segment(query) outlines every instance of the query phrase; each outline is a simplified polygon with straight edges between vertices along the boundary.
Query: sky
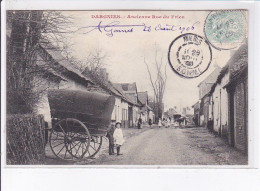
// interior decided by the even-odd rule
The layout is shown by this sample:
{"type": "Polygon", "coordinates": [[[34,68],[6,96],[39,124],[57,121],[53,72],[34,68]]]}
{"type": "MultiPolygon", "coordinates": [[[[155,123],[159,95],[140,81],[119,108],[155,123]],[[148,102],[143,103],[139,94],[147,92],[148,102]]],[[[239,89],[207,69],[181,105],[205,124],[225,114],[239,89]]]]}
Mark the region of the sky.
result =
{"type": "MultiPolygon", "coordinates": [[[[205,37],[203,30],[206,18],[210,11],[67,11],[63,14],[73,16],[73,26],[78,29],[75,33],[69,35],[69,39],[74,45],[70,47],[74,56],[78,59],[84,61],[89,53],[99,49],[106,53],[107,57],[105,61],[107,70],[111,81],[117,83],[129,83],[136,82],[138,91],[148,91],[149,96],[153,96],[153,92],[144,60],[144,56],[153,74],[155,70],[154,64],[155,56],[155,46],[158,50],[158,58],[162,57],[163,63],[166,64],[167,76],[166,88],[164,98],[165,109],[177,106],[183,106],[181,107],[191,106],[198,101],[198,89],[197,85],[209,75],[214,69],[216,65],[223,67],[230,58],[232,51],[228,50],[218,50],[212,47],[212,61],[207,71],[197,78],[189,79],[182,78],[171,69],[168,62],[168,54],[169,46],[174,39],[179,36],[186,33],[193,33],[205,37]],[[96,26],[101,22],[101,25],[107,25],[112,22],[118,22],[117,25],[140,25],[151,26],[151,32],[143,31],[144,26],[137,26],[133,27],[133,31],[127,33],[123,32],[119,33],[114,32],[112,37],[110,32],[105,32],[104,28],[98,29],[90,26],[96,26]],[[159,25],[165,26],[170,25],[181,26],[183,30],[179,30],[176,26],[175,31],[156,31],[155,27],[159,25]],[[95,15],[120,15],[120,18],[99,18],[95,15]],[[150,16],[150,18],[137,18],[139,16],[150,16]],[[129,16],[135,18],[127,18],[129,16]]],[[[125,27],[129,29],[132,27],[125,27]]]]}

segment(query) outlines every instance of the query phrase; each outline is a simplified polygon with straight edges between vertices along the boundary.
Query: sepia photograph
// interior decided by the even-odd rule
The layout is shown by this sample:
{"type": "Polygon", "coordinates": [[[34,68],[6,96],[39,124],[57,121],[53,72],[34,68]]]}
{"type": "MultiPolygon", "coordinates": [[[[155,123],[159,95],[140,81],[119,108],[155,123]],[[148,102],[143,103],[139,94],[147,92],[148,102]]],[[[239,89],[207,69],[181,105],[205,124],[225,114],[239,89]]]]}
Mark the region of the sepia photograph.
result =
{"type": "Polygon", "coordinates": [[[5,142],[6,156],[5,161],[7,166],[25,165],[38,166],[74,165],[85,166],[167,166],[231,166],[241,165],[247,168],[249,159],[249,132],[252,127],[248,125],[249,112],[248,105],[248,31],[248,9],[203,10],[28,10],[6,10],[6,104],[6,127],[5,142]]]}

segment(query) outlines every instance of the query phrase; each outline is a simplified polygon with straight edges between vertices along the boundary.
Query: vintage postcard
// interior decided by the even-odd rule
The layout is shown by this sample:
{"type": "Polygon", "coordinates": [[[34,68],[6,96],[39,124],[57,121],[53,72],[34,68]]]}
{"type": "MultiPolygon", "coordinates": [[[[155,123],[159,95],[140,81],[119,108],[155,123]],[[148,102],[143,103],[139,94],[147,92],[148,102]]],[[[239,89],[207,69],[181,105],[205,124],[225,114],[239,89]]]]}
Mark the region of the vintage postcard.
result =
{"type": "Polygon", "coordinates": [[[205,165],[222,166],[241,165],[247,168],[248,160],[250,123],[248,119],[248,14],[248,9],[194,10],[53,10],[25,10],[6,10],[6,124],[5,129],[6,165],[36,165],[129,166],[133,165],[144,166],[174,166],[205,165]]]}

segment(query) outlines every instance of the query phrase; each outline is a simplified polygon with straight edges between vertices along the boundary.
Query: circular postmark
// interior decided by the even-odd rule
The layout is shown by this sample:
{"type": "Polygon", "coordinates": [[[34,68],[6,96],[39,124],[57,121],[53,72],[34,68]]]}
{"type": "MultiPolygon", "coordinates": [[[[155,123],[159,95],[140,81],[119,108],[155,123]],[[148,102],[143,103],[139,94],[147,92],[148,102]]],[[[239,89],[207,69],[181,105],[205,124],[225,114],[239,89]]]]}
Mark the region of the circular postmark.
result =
{"type": "Polygon", "coordinates": [[[241,10],[222,10],[220,11],[211,11],[208,15],[205,21],[204,28],[204,32],[207,39],[213,47],[219,50],[228,50],[233,49],[241,45],[246,37],[247,31],[246,20],[245,16],[241,10]]]}
{"type": "Polygon", "coordinates": [[[174,72],[181,76],[181,77],[188,78],[195,78],[199,76],[205,72],[208,68],[211,62],[212,58],[212,51],[210,46],[207,40],[200,36],[195,34],[190,33],[186,33],[177,37],[170,45],[168,55],[168,60],[170,65],[174,72]]]}

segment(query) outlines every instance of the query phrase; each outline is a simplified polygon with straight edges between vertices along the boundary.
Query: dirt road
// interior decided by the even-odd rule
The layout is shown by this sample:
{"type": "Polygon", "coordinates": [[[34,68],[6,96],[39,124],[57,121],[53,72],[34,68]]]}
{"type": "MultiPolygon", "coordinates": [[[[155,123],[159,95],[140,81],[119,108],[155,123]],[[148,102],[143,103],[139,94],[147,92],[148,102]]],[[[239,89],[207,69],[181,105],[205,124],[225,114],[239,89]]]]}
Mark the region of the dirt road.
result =
{"type": "Polygon", "coordinates": [[[94,165],[235,165],[243,165],[247,164],[247,157],[234,149],[235,148],[230,147],[220,138],[208,132],[207,129],[199,127],[193,128],[161,128],[155,127],[139,133],[137,129],[133,130],[138,132],[127,139],[121,150],[123,154],[122,156],[113,155],[113,156],[108,155],[106,150],[102,151],[96,160],[94,160],[89,164],[94,165]]]}

